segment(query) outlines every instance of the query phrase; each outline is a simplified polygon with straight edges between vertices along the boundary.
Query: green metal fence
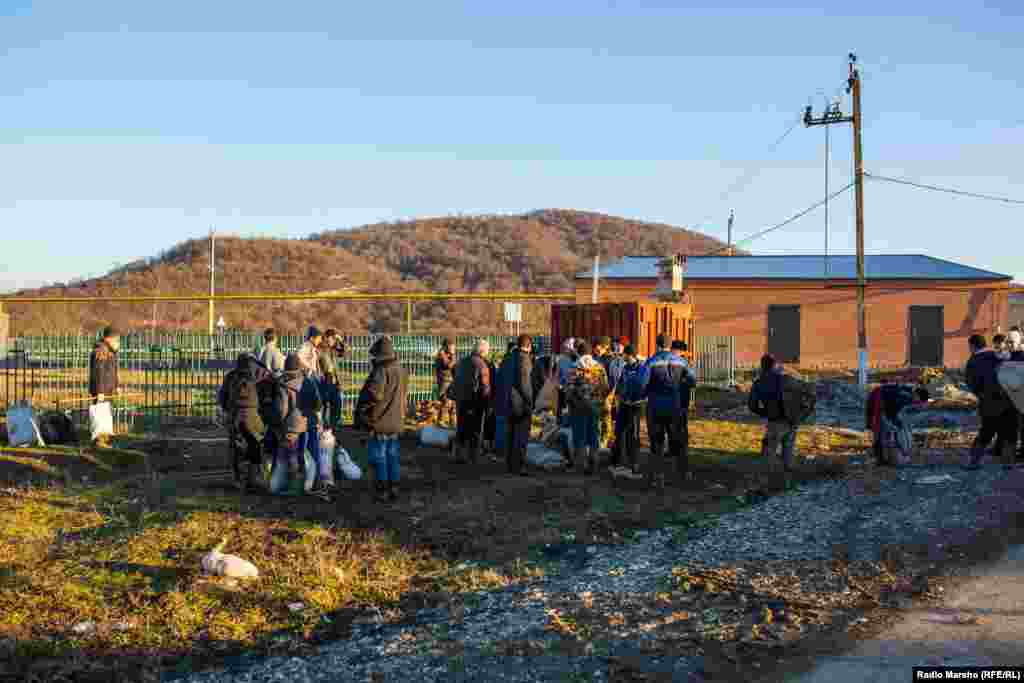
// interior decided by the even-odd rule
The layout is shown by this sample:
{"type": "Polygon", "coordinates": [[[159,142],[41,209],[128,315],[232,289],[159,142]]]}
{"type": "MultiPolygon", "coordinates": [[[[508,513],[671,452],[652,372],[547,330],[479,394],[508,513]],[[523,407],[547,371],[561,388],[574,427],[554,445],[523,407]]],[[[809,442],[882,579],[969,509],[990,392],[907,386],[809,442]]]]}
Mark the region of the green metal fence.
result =
{"type": "MultiPolygon", "coordinates": [[[[158,334],[134,334],[122,336],[119,357],[119,373],[122,395],[114,399],[115,426],[120,431],[157,431],[170,422],[186,419],[212,422],[218,418],[216,396],[224,375],[232,368],[238,353],[256,351],[263,345],[260,332],[228,332],[214,335],[190,333],[158,334]]],[[[0,407],[4,410],[17,400],[29,400],[39,409],[69,411],[78,424],[87,424],[89,356],[97,340],[92,337],[56,336],[13,339],[5,357],[1,357],[0,407]]],[[[434,358],[445,337],[438,335],[391,335],[397,355],[409,375],[409,399],[411,406],[434,397],[434,358]]],[[[732,337],[696,337],[695,343],[697,379],[703,384],[728,385],[735,381],[735,343],[732,337]]],[[[349,352],[339,362],[343,414],[351,414],[361,385],[371,370],[368,348],[382,335],[343,336],[349,352]]],[[[460,336],[453,338],[457,359],[471,353],[478,337],[460,336]]],[[[299,349],[302,335],[282,335],[278,344],[285,353],[299,349]]],[[[502,355],[511,336],[486,336],[495,355],[502,355]]],[[[550,353],[549,337],[534,336],[538,354],[550,353]]]]}

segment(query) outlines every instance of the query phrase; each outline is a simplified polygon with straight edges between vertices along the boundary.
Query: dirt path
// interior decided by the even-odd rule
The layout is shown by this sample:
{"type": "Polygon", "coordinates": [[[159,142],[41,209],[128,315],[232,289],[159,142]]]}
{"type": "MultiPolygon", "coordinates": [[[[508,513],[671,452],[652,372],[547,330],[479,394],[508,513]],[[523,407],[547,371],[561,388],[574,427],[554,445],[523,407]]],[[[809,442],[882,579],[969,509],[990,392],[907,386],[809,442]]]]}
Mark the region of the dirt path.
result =
{"type": "Polygon", "coordinates": [[[1024,658],[1024,546],[1015,546],[994,566],[979,569],[947,597],[940,606],[912,610],[899,622],[878,636],[863,642],[847,655],[824,658],[810,671],[788,676],[783,680],[793,683],[833,683],[873,681],[884,683],[909,680],[912,666],[977,666],[1020,665],[1024,658]]]}

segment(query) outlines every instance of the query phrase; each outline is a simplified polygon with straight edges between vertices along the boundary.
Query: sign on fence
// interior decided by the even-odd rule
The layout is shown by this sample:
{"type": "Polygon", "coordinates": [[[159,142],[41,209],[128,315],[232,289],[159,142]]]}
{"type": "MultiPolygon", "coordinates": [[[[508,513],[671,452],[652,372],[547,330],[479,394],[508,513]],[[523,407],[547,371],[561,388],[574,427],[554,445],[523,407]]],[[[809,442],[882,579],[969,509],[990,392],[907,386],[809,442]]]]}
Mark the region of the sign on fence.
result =
{"type": "Polygon", "coordinates": [[[504,305],[504,313],[505,321],[511,323],[522,323],[522,303],[512,303],[506,302],[504,305]]]}

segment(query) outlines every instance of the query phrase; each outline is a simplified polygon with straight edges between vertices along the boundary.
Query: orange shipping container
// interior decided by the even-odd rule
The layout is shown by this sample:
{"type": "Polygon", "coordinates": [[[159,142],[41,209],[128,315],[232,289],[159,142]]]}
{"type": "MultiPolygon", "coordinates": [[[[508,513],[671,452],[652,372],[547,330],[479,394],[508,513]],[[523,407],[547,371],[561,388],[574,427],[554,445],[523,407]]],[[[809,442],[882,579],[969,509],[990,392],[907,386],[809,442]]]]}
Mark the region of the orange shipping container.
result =
{"type": "Polygon", "coordinates": [[[692,361],[693,337],[693,305],[650,302],[631,302],[625,303],[570,304],[552,305],[552,318],[551,339],[553,352],[559,352],[567,338],[582,338],[592,343],[598,336],[626,337],[640,356],[648,357],[654,354],[656,337],[663,332],[671,339],[683,340],[689,349],[686,354],[692,361]]]}

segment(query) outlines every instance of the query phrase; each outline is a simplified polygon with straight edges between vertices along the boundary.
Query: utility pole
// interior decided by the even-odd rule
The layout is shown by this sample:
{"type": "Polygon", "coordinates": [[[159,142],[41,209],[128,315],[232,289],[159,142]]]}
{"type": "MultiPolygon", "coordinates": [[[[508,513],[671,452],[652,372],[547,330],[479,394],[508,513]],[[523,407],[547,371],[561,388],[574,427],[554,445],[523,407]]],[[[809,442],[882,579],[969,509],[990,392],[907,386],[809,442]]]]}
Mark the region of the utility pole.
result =
{"type": "Polygon", "coordinates": [[[853,131],[856,219],[858,351],[858,382],[861,389],[866,388],[867,370],[867,346],[865,312],[865,295],[866,285],[864,267],[863,174],[862,142],[861,137],[862,120],[861,109],[861,84],[856,64],[856,55],[850,52],[847,93],[852,95],[853,105],[853,115],[848,117],[842,115],[838,103],[834,103],[820,118],[813,118],[811,105],[806,107],[804,119],[805,126],[830,125],[840,123],[851,123],[853,131]]]}
{"type": "Polygon", "coordinates": [[[599,265],[600,261],[599,254],[595,253],[593,267],[592,299],[592,303],[594,304],[598,303],[598,294],[599,272],[599,265]]]}
{"type": "Polygon", "coordinates": [[[208,332],[212,340],[214,332],[215,318],[214,309],[215,283],[215,232],[211,225],[210,232],[210,294],[208,324],[208,332]]]}
{"type": "Polygon", "coordinates": [[[732,234],[733,235],[734,214],[734,210],[731,209],[728,221],[727,251],[727,255],[731,257],[734,255],[732,234]]]}

